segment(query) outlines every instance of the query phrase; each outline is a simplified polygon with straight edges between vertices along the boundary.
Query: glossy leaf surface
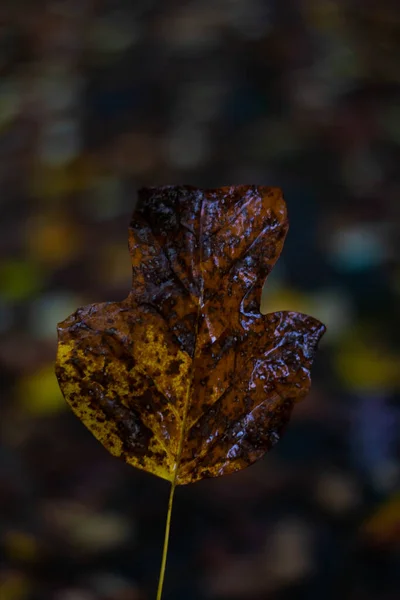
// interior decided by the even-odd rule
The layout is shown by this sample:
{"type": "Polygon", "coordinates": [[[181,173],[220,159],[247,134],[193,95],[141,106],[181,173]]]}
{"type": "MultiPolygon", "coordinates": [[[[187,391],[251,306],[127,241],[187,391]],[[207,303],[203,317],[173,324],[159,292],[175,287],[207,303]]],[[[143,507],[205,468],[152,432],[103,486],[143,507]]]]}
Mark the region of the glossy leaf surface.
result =
{"type": "Polygon", "coordinates": [[[310,370],[314,353],[325,326],[311,317],[289,311],[263,315],[259,312],[261,291],[265,280],[281,252],[288,226],[285,204],[279,189],[253,186],[236,186],[204,191],[188,186],[141,189],[138,205],[130,224],[129,241],[133,272],[133,288],[126,300],[92,305],[82,308],[59,325],[59,342],[56,372],[63,393],[74,412],[111,453],[131,464],[177,484],[183,484],[240,470],[258,459],[277,442],[296,402],[304,397],[310,387],[310,370]]]}

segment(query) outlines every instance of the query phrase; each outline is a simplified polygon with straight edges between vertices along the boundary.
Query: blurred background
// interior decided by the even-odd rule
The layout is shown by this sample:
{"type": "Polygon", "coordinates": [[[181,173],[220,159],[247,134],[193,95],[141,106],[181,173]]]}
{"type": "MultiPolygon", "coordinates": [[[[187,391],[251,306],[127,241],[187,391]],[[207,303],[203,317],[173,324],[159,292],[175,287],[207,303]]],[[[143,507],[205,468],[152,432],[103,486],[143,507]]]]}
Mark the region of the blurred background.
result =
{"type": "Polygon", "coordinates": [[[238,474],[177,489],[164,600],[393,600],[400,596],[399,392],[400,384],[399,319],[400,265],[397,259],[400,216],[400,9],[397,0],[35,0],[0,0],[0,275],[1,451],[0,494],[1,600],[154,600],[157,583],[169,489],[166,483],[112,458],[71,413],[60,394],[54,374],[56,323],[86,303],[124,299],[131,285],[127,230],[139,186],[181,182],[206,187],[240,183],[282,186],[288,204],[291,227],[284,252],[264,291],[263,311],[290,309],[310,313],[329,325],[313,370],[313,388],[307,400],[297,407],[284,439],[261,462],[238,474]]]}

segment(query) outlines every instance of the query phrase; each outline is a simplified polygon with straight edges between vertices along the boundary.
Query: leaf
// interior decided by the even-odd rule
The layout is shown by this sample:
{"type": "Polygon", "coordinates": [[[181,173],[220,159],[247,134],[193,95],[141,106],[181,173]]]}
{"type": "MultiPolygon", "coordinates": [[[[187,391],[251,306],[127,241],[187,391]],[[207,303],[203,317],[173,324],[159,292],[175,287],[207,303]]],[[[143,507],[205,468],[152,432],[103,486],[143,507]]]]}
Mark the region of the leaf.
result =
{"type": "Polygon", "coordinates": [[[56,373],[63,393],[74,412],[111,453],[122,458],[128,463],[179,485],[240,470],[258,459],[277,442],[296,402],[304,397],[310,387],[310,369],[317,344],[325,329],[321,323],[311,317],[292,312],[260,313],[260,297],[263,284],[281,252],[288,226],[285,204],[279,189],[253,186],[236,186],[204,191],[188,186],[141,189],[138,206],[130,223],[129,242],[133,272],[133,288],[126,300],[85,306],[60,324],[56,373]]]}

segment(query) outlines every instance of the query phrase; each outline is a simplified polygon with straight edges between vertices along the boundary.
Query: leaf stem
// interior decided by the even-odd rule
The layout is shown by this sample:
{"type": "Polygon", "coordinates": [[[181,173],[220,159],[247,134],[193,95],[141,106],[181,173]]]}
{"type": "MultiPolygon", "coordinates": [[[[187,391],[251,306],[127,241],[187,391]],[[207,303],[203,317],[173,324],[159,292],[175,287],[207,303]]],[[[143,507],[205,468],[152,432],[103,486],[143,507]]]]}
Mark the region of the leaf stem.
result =
{"type": "Polygon", "coordinates": [[[162,600],[162,595],[165,573],[168,550],[170,532],[171,518],[174,498],[175,488],[176,486],[175,479],[174,477],[171,487],[168,505],[168,509],[166,522],[164,543],[163,552],[158,585],[157,596],[156,600],[162,600]]]}

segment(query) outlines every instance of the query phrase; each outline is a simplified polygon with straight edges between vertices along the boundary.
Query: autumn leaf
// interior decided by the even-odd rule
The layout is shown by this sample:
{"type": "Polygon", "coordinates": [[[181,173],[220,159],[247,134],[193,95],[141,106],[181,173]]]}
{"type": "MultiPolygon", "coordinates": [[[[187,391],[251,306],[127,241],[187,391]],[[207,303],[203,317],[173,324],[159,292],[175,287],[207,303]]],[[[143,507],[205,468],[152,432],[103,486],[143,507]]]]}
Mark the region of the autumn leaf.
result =
{"type": "Polygon", "coordinates": [[[92,305],[81,308],[59,325],[59,341],[56,371],[60,386],[73,411],[110,452],[132,465],[179,485],[240,470],[257,460],[278,441],[295,403],[304,397],[310,387],[310,369],[317,344],[326,328],[312,317],[292,312],[260,313],[260,297],[263,284],[281,252],[288,226],[285,204],[279,189],[254,186],[234,186],[204,191],[188,186],[168,186],[140,190],[138,205],[130,224],[129,241],[133,272],[133,288],[126,300],[92,305]]]}
{"type": "Polygon", "coordinates": [[[138,206],[130,223],[129,246],[132,259],[133,288],[126,300],[92,305],[82,308],[58,326],[59,340],[56,372],[60,386],[73,411],[112,454],[121,457],[128,463],[170,481],[171,487],[157,599],[161,600],[165,570],[173,499],[176,486],[240,470],[257,460],[278,441],[295,403],[304,397],[310,387],[310,369],[317,344],[325,329],[321,323],[311,317],[293,312],[280,312],[264,315],[260,312],[261,291],[265,280],[281,252],[288,226],[285,204],[279,189],[253,186],[234,186],[204,191],[188,186],[141,189],[138,206]]]}

